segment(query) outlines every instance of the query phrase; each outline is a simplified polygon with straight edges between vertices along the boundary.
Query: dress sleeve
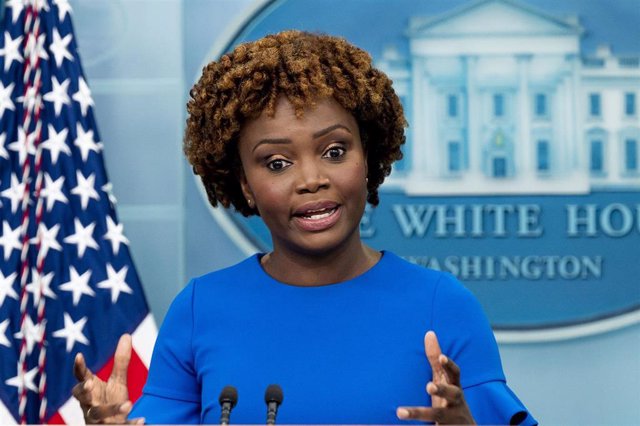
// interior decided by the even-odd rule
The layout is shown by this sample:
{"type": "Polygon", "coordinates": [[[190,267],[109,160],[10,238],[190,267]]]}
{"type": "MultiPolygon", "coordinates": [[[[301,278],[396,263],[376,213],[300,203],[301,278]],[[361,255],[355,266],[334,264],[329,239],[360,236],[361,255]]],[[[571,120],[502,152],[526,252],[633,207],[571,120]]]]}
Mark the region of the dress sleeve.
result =
{"type": "Polygon", "coordinates": [[[148,376],[141,398],[137,401],[131,413],[129,418],[145,417],[147,423],[164,423],[177,424],[198,423],[200,419],[201,394],[193,359],[192,346],[193,322],[193,305],[194,281],[192,281],[174,300],[159,331],[153,353],[148,376]]]}
{"type": "Polygon", "coordinates": [[[475,419],[478,424],[496,424],[534,426],[539,423],[529,414],[524,405],[507,385],[504,381],[492,381],[470,387],[464,388],[464,395],[467,403],[475,419]]]}
{"type": "Polygon", "coordinates": [[[516,424],[533,425],[538,424],[517,397],[507,386],[496,341],[489,323],[480,304],[474,296],[452,276],[445,274],[439,281],[434,300],[432,325],[437,336],[443,353],[449,357],[461,368],[461,383],[465,398],[474,418],[478,424],[516,424]]]}

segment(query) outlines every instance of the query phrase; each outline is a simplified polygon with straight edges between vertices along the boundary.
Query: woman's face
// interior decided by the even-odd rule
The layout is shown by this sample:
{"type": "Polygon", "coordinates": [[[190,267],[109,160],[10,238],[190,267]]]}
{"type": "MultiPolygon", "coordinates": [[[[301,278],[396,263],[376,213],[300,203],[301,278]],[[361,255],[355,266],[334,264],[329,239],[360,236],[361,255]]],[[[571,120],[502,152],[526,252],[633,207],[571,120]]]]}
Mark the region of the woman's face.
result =
{"type": "Polygon", "coordinates": [[[331,97],[318,102],[316,108],[306,108],[302,117],[296,117],[294,108],[285,97],[280,97],[277,103],[274,118],[265,114],[244,124],[239,139],[239,149],[244,175],[241,181],[244,195],[253,202],[271,233],[275,253],[292,253],[310,255],[322,255],[336,249],[354,247],[360,243],[359,223],[364,210],[367,195],[366,180],[367,167],[357,123],[353,116],[331,97]]]}

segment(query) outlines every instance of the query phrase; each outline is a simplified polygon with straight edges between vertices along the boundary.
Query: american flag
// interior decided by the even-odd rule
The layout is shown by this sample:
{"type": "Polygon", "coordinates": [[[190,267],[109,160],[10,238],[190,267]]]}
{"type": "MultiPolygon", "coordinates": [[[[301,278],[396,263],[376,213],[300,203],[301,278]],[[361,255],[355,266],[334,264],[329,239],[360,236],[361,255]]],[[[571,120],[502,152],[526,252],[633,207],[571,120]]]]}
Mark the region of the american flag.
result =
{"type": "Polygon", "coordinates": [[[75,382],[72,371],[75,354],[82,351],[89,367],[101,377],[108,377],[119,335],[132,332],[134,352],[129,372],[130,399],[136,400],[145,381],[156,332],[138,277],[131,260],[128,243],[114,208],[115,202],[102,157],[102,148],[93,113],[94,102],[82,70],[71,21],[71,10],[68,0],[7,0],[0,24],[0,424],[25,423],[82,423],[82,411],[70,394],[75,382]]]}

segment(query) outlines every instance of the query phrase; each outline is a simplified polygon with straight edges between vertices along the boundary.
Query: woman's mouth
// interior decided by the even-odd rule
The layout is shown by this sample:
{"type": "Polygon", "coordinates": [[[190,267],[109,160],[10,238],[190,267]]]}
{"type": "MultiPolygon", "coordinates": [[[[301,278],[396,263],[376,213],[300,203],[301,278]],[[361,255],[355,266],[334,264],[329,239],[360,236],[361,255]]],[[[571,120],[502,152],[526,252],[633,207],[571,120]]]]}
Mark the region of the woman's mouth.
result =
{"type": "Polygon", "coordinates": [[[312,232],[317,232],[322,231],[331,227],[337,222],[341,215],[341,207],[337,205],[329,208],[325,208],[309,210],[296,214],[293,217],[294,221],[301,230],[312,232]]]}
{"type": "Polygon", "coordinates": [[[306,219],[317,220],[330,216],[334,211],[335,213],[336,208],[333,208],[329,209],[323,209],[315,211],[310,211],[305,214],[302,216],[306,219]]]}

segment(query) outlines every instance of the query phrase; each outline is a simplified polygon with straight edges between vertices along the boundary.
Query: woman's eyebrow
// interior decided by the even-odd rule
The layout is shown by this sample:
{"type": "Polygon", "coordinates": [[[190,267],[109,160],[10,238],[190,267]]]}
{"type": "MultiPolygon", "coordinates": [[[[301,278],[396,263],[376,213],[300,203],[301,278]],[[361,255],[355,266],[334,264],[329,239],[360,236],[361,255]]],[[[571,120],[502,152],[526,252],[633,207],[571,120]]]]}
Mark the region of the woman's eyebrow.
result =
{"type": "Polygon", "coordinates": [[[267,144],[272,144],[276,145],[289,144],[291,143],[291,140],[287,138],[274,138],[270,139],[263,139],[261,140],[253,147],[252,152],[256,150],[260,145],[267,144]]]}
{"type": "MultiPolygon", "coordinates": [[[[352,133],[350,129],[346,126],[342,124],[337,123],[321,130],[315,132],[311,136],[316,139],[325,135],[336,129],[343,129],[350,133],[352,133]]],[[[260,145],[267,144],[281,145],[284,144],[290,144],[291,140],[287,138],[271,138],[267,139],[262,139],[253,147],[252,152],[256,150],[260,145]]]]}
{"type": "Polygon", "coordinates": [[[326,128],[313,133],[312,137],[315,139],[325,135],[336,129],[340,128],[352,133],[350,129],[346,126],[338,123],[330,126],[326,128]]]}

